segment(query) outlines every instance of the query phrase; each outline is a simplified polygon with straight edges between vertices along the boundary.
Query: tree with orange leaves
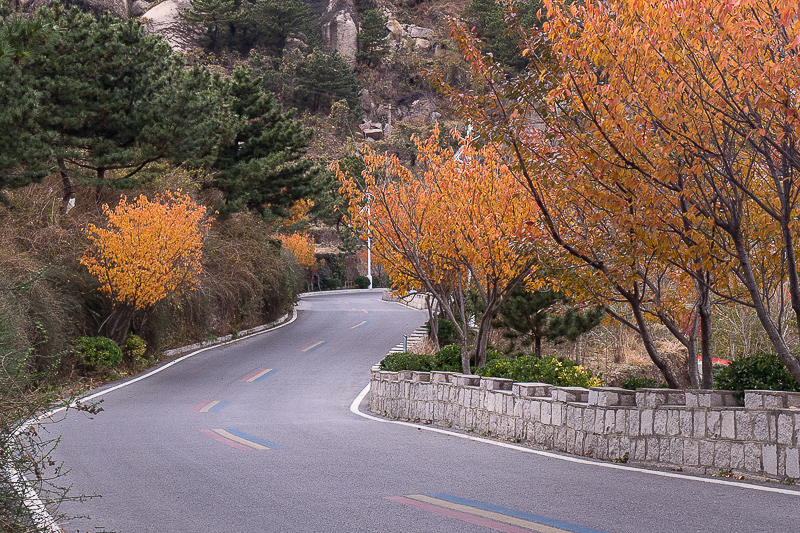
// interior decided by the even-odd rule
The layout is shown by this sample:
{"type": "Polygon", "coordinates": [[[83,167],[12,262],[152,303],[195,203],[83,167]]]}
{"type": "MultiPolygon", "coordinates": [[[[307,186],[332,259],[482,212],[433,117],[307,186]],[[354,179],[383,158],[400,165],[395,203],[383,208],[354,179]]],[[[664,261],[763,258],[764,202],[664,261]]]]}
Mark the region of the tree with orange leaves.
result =
{"type": "Polygon", "coordinates": [[[543,36],[526,28],[514,27],[525,55],[543,38],[552,45],[557,64],[533,69],[532,74],[510,81],[465,29],[454,27],[454,36],[485,89],[481,94],[444,87],[485,136],[516,159],[515,169],[523,179],[551,237],[578,265],[589,266],[604,296],[618,295],[636,319],[630,325],[641,334],[649,353],[672,387],[678,382],[652,341],[647,319],[661,321],[689,350],[689,371],[694,365],[693,344],[679,324],[699,315],[704,359],[703,386],[710,386],[710,309],[712,296],[753,307],[778,354],[798,381],[800,366],[781,333],[783,294],[788,294],[796,316],[800,317],[800,286],[796,264],[798,200],[800,113],[796,68],[800,42],[799,5],[787,0],[754,0],[732,1],[676,0],[654,4],[633,0],[589,1],[580,5],[550,0],[543,36]],[[530,109],[546,119],[543,132],[530,128],[530,109]],[[541,100],[542,88],[551,90],[548,97],[541,100]]]}
{"type": "Polygon", "coordinates": [[[198,205],[186,195],[179,191],[164,193],[151,200],[142,195],[130,203],[123,197],[114,209],[104,204],[103,211],[108,220],[105,228],[90,224],[84,229],[93,247],[82,257],[81,262],[100,282],[100,290],[112,299],[112,312],[99,328],[109,337],[120,342],[125,338],[132,327],[138,330],[154,306],[170,295],[195,288],[202,269],[201,261],[203,241],[211,220],[206,215],[206,208],[198,205]],[[132,321],[137,313],[142,318],[137,327],[132,321]]]}
{"type": "Polygon", "coordinates": [[[472,138],[464,138],[453,132],[460,149],[441,147],[437,128],[426,141],[416,139],[418,175],[401,165],[396,156],[376,153],[364,146],[363,188],[354,177],[345,175],[336,163],[332,166],[350,203],[349,214],[351,221],[363,232],[370,231],[375,258],[383,265],[395,289],[400,292],[417,290],[429,293],[436,299],[442,314],[454,324],[462,349],[462,369],[470,372],[470,358],[474,354],[477,366],[485,365],[486,349],[491,322],[507,294],[527,280],[536,261],[534,248],[526,246],[525,227],[531,216],[530,205],[524,198],[523,191],[498,152],[489,147],[477,147],[472,138]],[[476,290],[485,311],[476,318],[477,332],[473,347],[469,349],[468,320],[465,295],[468,289],[476,290]]]}
{"type": "Polygon", "coordinates": [[[315,246],[313,241],[314,240],[302,233],[294,233],[287,235],[282,235],[279,237],[281,241],[283,249],[287,251],[294,258],[298,265],[304,268],[309,269],[313,268],[317,263],[315,255],[315,246]]]}

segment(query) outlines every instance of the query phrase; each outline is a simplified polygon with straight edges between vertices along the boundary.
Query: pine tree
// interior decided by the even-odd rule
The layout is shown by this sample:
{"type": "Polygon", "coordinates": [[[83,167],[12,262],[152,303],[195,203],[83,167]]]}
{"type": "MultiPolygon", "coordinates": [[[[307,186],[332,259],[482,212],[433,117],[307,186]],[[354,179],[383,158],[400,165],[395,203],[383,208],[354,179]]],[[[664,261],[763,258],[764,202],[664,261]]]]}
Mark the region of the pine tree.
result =
{"type": "Polygon", "coordinates": [[[43,95],[34,89],[31,65],[43,45],[53,37],[52,26],[44,25],[41,20],[28,20],[13,15],[6,19],[0,18],[0,189],[21,187],[40,180],[48,174],[52,161],[46,132],[42,131],[37,122],[40,118],[43,95]]]}
{"type": "Polygon", "coordinates": [[[361,19],[360,30],[358,34],[359,50],[356,58],[370,66],[378,65],[389,53],[387,38],[389,32],[386,26],[388,20],[374,8],[365,12],[361,19]]]}
{"type": "Polygon", "coordinates": [[[37,16],[59,28],[58,37],[50,41],[37,57],[32,70],[34,89],[45,96],[38,126],[50,136],[54,155],[63,173],[80,170],[78,178],[88,184],[121,188],[134,186],[143,176],[142,171],[155,161],[196,162],[212,153],[232,121],[222,101],[223,96],[209,74],[196,69],[186,72],[181,60],[159,36],[147,36],[142,21],[122,20],[105,15],[97,19],[74,8],[68,11],[57,8],[40,10],[37,16]]]}
{"type": "Polygon", "coordinates": [[[533,344],[535,355],[541,357],[541,343],[544,338],[557,343],[567,340],[574,341],[582,334],[590,330],[599,324],[605,313],[600,309],[582,311],[569,307],[569,301],[562,293],[550,290],[530,292],[519,288],[506,298],[493,325],[499,328],[507,328],[505,335],[512,343],[512,350],[518,349],[517,342],[524,348],[533,344]]]}
{"type": "Polygon", "coordinates": [[[227,91],[228,105],[241,119],[242,125],[232,140],[221,148],[219,155],[212,167],[216,170],[213,179],[205,185],[219,189],[224,196],[224,205],[219,209],[223,215],[244,209],[254,210],[262,214],[272,213],[280,215],[298,199],[307,197],[315,192],[315,170],[311,161],[302,158],[311,134],[303,131],[301,123],[295,119],[293,112],[284,112],[272,95],[261,88],[261,79],[252,76],[250,69],[238,68],[234,72],[227,91]]]}
{"type": "Polygon", "coordinates": [[[359,104],[358,96],[360,91],[360,86],[352,69],[341,55],[335,50],[328,55],[316,48],[310,55],[297,65],[296,76],[298,83],[294,97],[294,104],[300,108],[304,108],[316,113],[329,109],[332,103],[339,100],[345,100],[351,109],[355,109],[359,104]]]}
{"type": "Polygon", "coordinates": [[[238,7],[234,0],[190,0],[190,9],[181,13],[181,18],[190,25],[203,27],[205,31],[203,38],[203,44],[208,51],[219,54],[228,46],[231,33],[231,26],[237,17],[238,7]]]}

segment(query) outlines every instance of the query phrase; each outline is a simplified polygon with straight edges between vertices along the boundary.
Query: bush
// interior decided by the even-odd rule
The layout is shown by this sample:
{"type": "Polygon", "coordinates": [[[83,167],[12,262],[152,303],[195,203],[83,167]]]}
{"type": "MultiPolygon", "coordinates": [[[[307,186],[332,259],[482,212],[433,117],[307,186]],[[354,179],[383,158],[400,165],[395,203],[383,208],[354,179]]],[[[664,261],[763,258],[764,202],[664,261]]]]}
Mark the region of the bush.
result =
{"type": "Polygon", "coordinates": [[[408,370],[425,371],[429,371],[433,369],[433,356],[426,354],[419,354],[404,352],[389,354],[380,362],[380,370],[393,371],[408,370]]]}
{"type": "Polygon", "coordinates": [[[720,369],[716,376],[714,387],[723,390],[732,390],[737,392],[736,397],[739,402],[743,404],[744,396],[744,390],[761,390],[800,391],[800,385],[796,382],[783,363],[775,353],[761,352],[754,355],[731,362],[726,368],[720,369]]]}
{"type": "Polygon", "coordinates": [[[78,350],[77,357],[87,370],[101,370],[112,369],[121,363],[123,356],[122,350],[117,343],[106,337],[99,336],[95,337],[81,337],[72,342],[78,350]]]}
{"type": "Polygon", "coordinates": [[[528,355],[510,359],[502,356],[488,361],[484,367],[476,370],[477,374],[483,376],[508,378],[520,382],[540,382],[553,384],[559,386],[574,386],[587,387],[600,386],[602,383],[599,377],[594,377],[592,371],[567,359],[560,359],[550,356],[539,358],[532,355],[528,355]]]}
{"type": "Polygon", "coordinates": [[[628,374],[620,383],[620,387],[625,389],[634,390],[640,388],[667,388],[667,384],[662,382],[657,381],[651,378],[637,376],[634,374],[628,374]]]}
{"type": "Polygon", "coordinates": [[[370,281],[368,277],[364,276],[357,276],[354,281],[355,284],[357,288],[361,289],[365,289],[369,288],[370,284],[370,281]]]}
{"type": "Polygon", "coordinates": [[[149,359],[145,357],[147,346],[145,341],[137,335],[131,333],[127,338],[123,347],[123,358],[126,363],[127,364],[133,367],[138,367],[150,363],[149,359]]]}
{"type": "Polygon", "coordinates": [[[456,330],[452,322],[445,318],[441,317],[438,320],[438,329],[437,333],[440,346],[446,346],[455,344],[459,341],[456,337],[456,330]]]}
{"type": "Polygon", "coordinates": [[[461,349],[459,345],[450,344],[437,351],[433,358],[433,369],[439,371],[462,372],[461,355],[461,349]]]}

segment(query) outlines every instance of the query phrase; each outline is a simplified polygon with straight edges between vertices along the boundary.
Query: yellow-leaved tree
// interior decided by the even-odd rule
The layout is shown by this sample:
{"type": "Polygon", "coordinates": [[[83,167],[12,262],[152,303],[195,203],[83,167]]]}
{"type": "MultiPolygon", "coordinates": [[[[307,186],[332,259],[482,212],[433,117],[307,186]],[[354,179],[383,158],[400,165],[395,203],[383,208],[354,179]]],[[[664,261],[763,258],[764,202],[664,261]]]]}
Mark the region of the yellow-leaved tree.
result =
{"type": "Polygon", "coordinates": [[[142,194],[131,203],[124,195],[115,209],[104,204],[103,211],[108,220],[104,228],[90,224],[84,229],[92,245],[80,261],[100,282],[100,290],[112,299],[112,311],[100,327],[100,332],[121,343],[132,328],[138,331],[155,305],[170,295],[195,288],[202,269],[201,259],[203,242],[211,221],[204,206],[200,206],[184,193],[178,191],[163,193],[150,200],[142,194]]]}

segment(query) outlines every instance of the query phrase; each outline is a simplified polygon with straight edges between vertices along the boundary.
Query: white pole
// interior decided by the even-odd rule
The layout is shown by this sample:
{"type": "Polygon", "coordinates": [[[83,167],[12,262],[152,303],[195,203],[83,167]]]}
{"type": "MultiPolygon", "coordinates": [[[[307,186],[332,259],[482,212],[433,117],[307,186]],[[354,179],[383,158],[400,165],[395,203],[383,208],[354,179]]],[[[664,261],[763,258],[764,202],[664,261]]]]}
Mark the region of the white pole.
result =
{"type": "Polygon", "coordinates": [[[369,280],[369,284],[368,289],[373,289],[373,281],[371,269],[371,241],[370,218],[371,213],[370,211],[369,198],[368,200],[367,208],[368,214],[368,222],[367,245],[367,277],[369,280]]]}

